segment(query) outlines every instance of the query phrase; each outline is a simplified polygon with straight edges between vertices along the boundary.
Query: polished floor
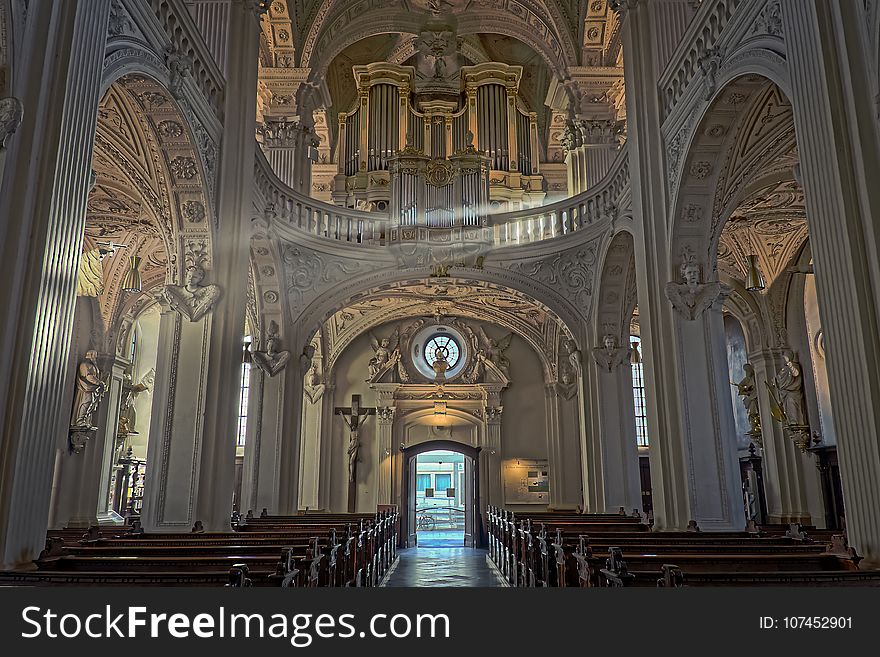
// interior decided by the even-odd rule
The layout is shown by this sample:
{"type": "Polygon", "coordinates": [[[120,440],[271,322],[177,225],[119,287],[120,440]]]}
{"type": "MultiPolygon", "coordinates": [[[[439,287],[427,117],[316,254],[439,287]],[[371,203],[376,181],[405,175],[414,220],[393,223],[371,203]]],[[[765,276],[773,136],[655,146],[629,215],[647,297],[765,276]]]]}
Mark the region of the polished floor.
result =
{"type": "Polygon", "coordinates": [[[464,547],[464,531],[438,530],[432,531],[417,531],[417,542],[419,547],[442,548],[464,547]]]}
{"type": "Polygon", "coordinates": [[[487,551],[465,547],[445,547],[437,548],[421,546],[400,551],[399,561],[383,586],[390,587],[503,587],[502,581],[487,564],[486,559],[487,551]]]}

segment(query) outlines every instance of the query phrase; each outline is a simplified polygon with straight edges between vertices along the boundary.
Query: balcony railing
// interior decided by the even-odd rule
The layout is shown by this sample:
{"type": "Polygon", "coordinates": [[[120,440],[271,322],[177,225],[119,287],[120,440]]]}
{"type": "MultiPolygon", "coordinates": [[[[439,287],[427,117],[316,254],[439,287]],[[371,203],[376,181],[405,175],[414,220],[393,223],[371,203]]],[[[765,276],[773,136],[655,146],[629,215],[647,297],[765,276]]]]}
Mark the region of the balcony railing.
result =
{"type": "MultiPolygon", "coordinates": [[[[600,221],[613,218],[629,188],[629,171],[626,150],[622,149],[604,178],[595,186],[576,196],[552,204],[529,209],[491,215],[487,219],[487,224],[492,230],[493,247],[497,248],[527,244],[565,236],[600,221]]],[[[316,200],[294,191],[278,179],[262,152],[258,148],[255,171],[257,190],[266,212],[288,226],[313,236],[366,247],[384,246],[388,235],[389,217],[385,214],[354,210],[316,200]]]]}

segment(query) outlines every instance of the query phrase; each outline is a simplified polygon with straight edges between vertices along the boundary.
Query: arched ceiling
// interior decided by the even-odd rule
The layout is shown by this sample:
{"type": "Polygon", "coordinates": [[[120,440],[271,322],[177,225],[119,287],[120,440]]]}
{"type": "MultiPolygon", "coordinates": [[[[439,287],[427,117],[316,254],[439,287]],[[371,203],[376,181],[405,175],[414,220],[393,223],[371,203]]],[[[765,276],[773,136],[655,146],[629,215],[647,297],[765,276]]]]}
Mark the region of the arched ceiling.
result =
{"type": "Polygon", "coordinates": [[[138,75],[126,75],[112,85],[100,102],[92,166],[97,179],[88,199],[83,251],[95,249],[100,241],[124,245],[103,260],[103,290],[97,301],[106,338],[112,340],[126,317],[130,318],[153,301],[154,294],[169,278],[174,279],[180,237],[208,241],[210,232],[210,208],[204,192],[203,171],[188,125],[168,91],[152,79],[138,75]],[[142,293],[134,294],[122,291],[121,286],[128,269],[130,256],[141,257],[142,293]]]}
{"type": "Polygon", "coordinates": [[[271,93],[282,96],[285,106],[269,108],[276,113],[293,115],[297,113],[296,101],[290,102],[284,86],[295,90],[308,79],[318,84],[326,80],[334,100],[333,113],[343,112],[352,101],[340,86],[348,86],[348,80],[334,79],[350,77],[351,65],[387,60],[402,63],[413,54],[412,39],[434,15],[457,22],[462,55],[473,63],[482,57],[526,67],[524,98],[533,111],[542,112],[549,79],[567,80],[575,68],[582,77],[583,67],[615,67],[621,64],[619,23],[607,0],[274,0],[262,21],[261,80],[271,93]]]}
{"type": "Polygon", "coordinates": [[[496,284],[473,280],[442,278],[417,278],[383,285],[360,293],[325,321],[321,331],[324,352],[328,368],[332,365],[345,348],[360,335],[374,327],[394,320],[419,317],[467,318],[491,323],[511,331],[524,339],[541,358],[548,380],[554,376],[561,339],[570,333],[559,318],[545,305],[522,293],[496,284]]]}

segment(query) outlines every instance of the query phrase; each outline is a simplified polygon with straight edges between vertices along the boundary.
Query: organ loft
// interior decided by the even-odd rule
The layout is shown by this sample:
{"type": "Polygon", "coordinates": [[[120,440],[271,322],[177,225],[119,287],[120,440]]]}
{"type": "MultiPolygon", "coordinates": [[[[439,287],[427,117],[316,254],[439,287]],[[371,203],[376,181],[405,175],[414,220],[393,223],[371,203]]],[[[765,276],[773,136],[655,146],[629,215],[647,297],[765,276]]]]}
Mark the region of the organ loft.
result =
{"type": "Polygon", "coordinates": [[[441,563],[455,581],[520,587],[858,585],[880,584],[880,287],[876,272],[880,122],[880,3],[763,0],[0,0],[0,340],[0,584],[35,585],[427,586],[420,566],[441,563]]]}

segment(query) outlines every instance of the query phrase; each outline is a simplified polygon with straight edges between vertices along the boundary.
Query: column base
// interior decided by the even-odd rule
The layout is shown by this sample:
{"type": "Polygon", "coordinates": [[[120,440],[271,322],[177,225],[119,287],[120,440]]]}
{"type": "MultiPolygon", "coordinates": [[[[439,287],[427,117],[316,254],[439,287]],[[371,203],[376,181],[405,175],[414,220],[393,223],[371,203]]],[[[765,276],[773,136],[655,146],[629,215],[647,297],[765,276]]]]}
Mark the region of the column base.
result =
{"type": "Polygon", "coordinates": [[[125,524],[125,518],[112,510],[106,513],[99,513],[97,517],[98,525],[101,526],[120,526],[125,524]]]}

